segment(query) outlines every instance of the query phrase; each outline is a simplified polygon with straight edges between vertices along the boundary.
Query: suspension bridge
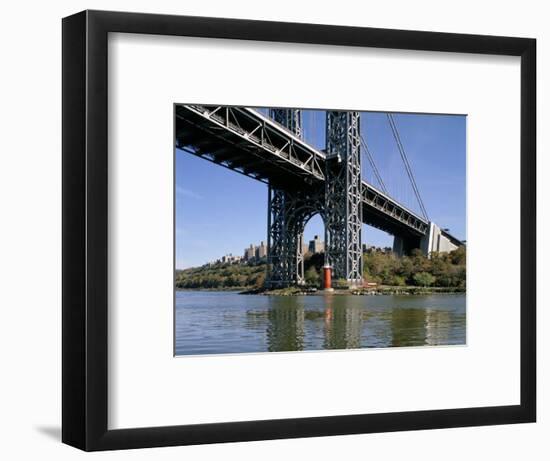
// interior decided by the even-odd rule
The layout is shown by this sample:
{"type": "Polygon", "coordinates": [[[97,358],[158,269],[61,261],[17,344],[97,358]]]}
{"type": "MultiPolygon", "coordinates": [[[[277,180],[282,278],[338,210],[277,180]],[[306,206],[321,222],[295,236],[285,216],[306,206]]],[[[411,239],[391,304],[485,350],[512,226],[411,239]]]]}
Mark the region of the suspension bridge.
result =
{"type": "Polygon", "coordinates": [[[267,230],[269,274],[266,282],[273,287],[304,283],[303,233],[306,224],[313,215],[319,214],[325,223],[325,263],[332,268],[333,277],[346,279],[352,286],[362,283],[362,251],[361,230],[364,223],[384,231],[394,236],[393,250],[400,256],[418,248],[425,254],[451,251],[464,244],[447,231],[430,221],[393,116],[387,113],[388,122],[406,172],[419,206],[420,212],[413,211],[390,195],[379,172],[373,157],[360,131],[360,112],[326,111],[326,146],[322,151],[304,139],[302,113],[301,109],[270,109],[267,115],[251,108],[207,105],[175,105],[175,127],[176,147],[268,185],[268,209],[267,230]],[[364,155],[367,159],[378,185],[376,186],[362,179],[361,159],[364,155]]]}

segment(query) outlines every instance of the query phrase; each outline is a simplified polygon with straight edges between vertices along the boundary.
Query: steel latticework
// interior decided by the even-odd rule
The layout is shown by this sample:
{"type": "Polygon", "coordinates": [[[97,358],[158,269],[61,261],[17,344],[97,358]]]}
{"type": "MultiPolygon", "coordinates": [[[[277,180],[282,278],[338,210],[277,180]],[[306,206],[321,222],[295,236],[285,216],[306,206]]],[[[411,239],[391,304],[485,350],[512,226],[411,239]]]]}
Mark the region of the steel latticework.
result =
{"type": "Polygon", "coordinates": [[[287,243],[288,227],[288,218],[287,214],[288,204],[288,198],[286,193],[283,189],[278,189],[268,186],[268,263],[270,268],[267,282],[272,285],[281,285],[286,281],[290,279],[290,273],[287,243]]]}
{"type": "Polygon", "coordinates": [[[278,287],[304,283],[304,264],[303,235],[305,226],[311,217],[318,213],[324,218],[324,187],[318,186],[309,186],[301,190],[284,190],[272,187],[268,187],[268,262],[270,268],[267,281],[270,286],[278,287]]]}
{"type": "Polygon", "coordinates": [[[325,250],[326,262],[332,266],[334,278],[343,278],[355,285],[362,281],[362,251],[361,244],[362,214],[362,193],[359,112],[328,111],[327,115],[326,132],[326,153],[327,157],[325,175],[325,212],[326,216],[325,229],[325,250]]]}
{"type": "MultiPolygon", "coordinates": [[[[306,216],[303,215],[305,210],[311,209],[317,201],[312,196],[320,187],[309,186],[304,189],[281,189],[270,185],[268,193],[268,258],[269,270],[267,282],[272,286],[287,286],[294,283],[304,284],[304,263],[303,234],[306,216]]],[[[302,115],[300,109],[270,109],[271,118],[301,139],[303,134],[302,127],[302,115]]]]}
{"type": "Polygon", "coordinates": [[[275,121],[281,125],[289,130],[300,138],[303,138],[302,117],[302,111],[299,109],[274,108],[270,110],[270,117],[275,121]]]}
{"type": "MultiPolygon", "coordinates": [[[[327,112],[327,143],[325,177],[325,188],[310,187],[300,190],[282,190],[269,187],[268,255],[270,267],[268,283],[273,286],[284,286],[294,283],[304,283],[303,231],[306,223],[313,214],[319,213],[325,218],[325,255],[326,263],[332,266],[334,277],[343,278],[356,285],[362,281],[362,260],[361,239],[363,195],[362,195],[359,112],[327,112]]],[[[288,123],[287,129],[301,126],[300,113],[293,114],[290,109],[280,110],[271,110],[272,116],[282,122],[288,123]]]]}
{"type": "Polygon", "coordinates": [[[179,105],[175,107],[176,125],[176,144],[179,148],[260,181],[285,188],[324,180],[323,154],[289,131],[281,129],[281,125],[251,109],[243,107],[179,105]]]}

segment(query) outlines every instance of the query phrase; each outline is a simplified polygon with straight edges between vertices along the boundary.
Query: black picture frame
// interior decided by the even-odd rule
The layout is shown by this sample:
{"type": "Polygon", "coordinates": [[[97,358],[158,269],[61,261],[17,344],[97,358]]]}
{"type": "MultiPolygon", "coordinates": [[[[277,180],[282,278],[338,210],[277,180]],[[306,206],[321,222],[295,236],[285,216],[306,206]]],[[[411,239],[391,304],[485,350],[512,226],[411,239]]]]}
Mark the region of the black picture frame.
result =
{"type": "Polygon", "coordinates": [[[536,39],[473,35],[214,18],[97,11],[84,11],[63,19],[62,70],[63,217],[62,360],[62,439],[64,443],[89,451],[349,434],[535,422],[536,412],[536,39]],[[303,418],[109,430],[107,425],[108,405],[108,281],[108,266],[107,107],[107,48],[109,32],[182,36],[416,50],[521,56],[521,316],[521,401],[520,405],[303,418]]]}

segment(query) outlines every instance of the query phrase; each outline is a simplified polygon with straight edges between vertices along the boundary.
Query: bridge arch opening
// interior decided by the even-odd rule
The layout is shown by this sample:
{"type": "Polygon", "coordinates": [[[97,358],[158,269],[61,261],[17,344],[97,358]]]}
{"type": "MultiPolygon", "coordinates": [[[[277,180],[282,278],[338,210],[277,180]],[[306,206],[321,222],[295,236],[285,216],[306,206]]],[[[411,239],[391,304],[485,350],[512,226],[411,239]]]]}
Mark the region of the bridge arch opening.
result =
{"type": "Polygon", "coordinates": [[[301,233],[302,257],[302,265],[299,283],[320,287],[322,280],[322,267],[325,261],[325,223],[324,218],[320,212],[315,212],[306,216],[303,221],[301,233]]]}

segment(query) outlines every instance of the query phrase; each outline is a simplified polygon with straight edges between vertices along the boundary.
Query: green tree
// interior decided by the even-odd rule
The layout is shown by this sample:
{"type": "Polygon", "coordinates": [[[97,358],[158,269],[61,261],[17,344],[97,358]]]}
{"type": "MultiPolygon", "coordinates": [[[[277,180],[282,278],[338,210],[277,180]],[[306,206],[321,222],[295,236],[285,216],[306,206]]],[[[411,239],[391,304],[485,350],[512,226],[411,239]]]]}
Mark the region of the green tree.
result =
{"type": "Polygon", "coordinates": [[[261,272],[256,275],[253,285],[256,288],[262,288],[265,284],[266,276],[266,272],[262,270],[261,272]]]}
{"type": "Polygon", "coordinates": [[[404,277],[397,275],[392,275],[389,279],[388,284],[392,286],[402,286],[406,285],[406,282],[404,277]]]}
{"type": "Polygon", "coordinates": [[[305,280],[308,285],[313,286],[319,286],[320,284],[320,278],[319,273],[316,269],[315,266],[311,266],[305,273],[305,280]]]}
{"type": "MultiPolygon", "coordinates": [[[[371,249],[363,254],[363,277],[366,282],[373,282],[396,286],[406,284],[420,286],[431,286],[466,289],[466,247],[461,247],[449,253],[434,253],[427,257],[419,250],[413,250],[409,256],[397,257],[392,252],[378,249],[371,249]]],[[[261,288],[264,284],[268,268],[266,260],[257,262],[244,262],[236,264],[219,263],[215,264],[206,264],[202,266],[176,271],[175,278],[175,284],[177,288],[188,289],[224,289],[261,288]]],[[[321,268],[324,262],[324,255],[307,253],[304,261],[306,282],[311,286],[319,285],[321,280],[321,268]]],[[[332,280],[335,287],[347,288],[348,284],[346,280],[332,280]]]]}
{"type": "Polygon", "coordinates": [[[466,264],[466,247],[462,246],[453,251],[449,254],[451,259],[452,264],[465,266],[466,264]]]}
{"type": "Polygon", "coordinates": [[[431,274],[427,272],[417,272],[413,277],[413,279],[416,285],[426,287],[430,286],[435,282],[436,278],[431,274]]]}

